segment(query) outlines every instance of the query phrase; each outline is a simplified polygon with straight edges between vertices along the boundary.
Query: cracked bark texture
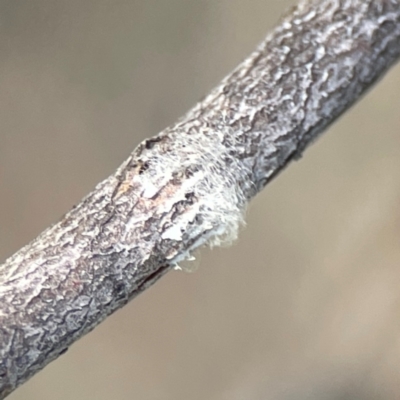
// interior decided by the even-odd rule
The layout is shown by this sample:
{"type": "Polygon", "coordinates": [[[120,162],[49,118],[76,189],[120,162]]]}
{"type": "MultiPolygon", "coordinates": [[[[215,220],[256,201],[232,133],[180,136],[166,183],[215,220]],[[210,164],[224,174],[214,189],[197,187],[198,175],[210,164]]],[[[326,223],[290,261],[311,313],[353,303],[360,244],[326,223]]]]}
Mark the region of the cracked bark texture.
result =
{"type": "Polygon", "coordinates": [[[394,63],[400,52],[400,0],[311,0],[300,2],[254,52],[202,101],[174,125],[139,145],[115,173],[101,183],[60,221],[0,265],[0,399],[4,397],[39,370],[62,353],[75,341],[190,255],[194,249],[206,243],[218,245],[235,239],[247,202],[292,160],[298,158],[309,143],[340,114],[347,109],[394,63]]]}

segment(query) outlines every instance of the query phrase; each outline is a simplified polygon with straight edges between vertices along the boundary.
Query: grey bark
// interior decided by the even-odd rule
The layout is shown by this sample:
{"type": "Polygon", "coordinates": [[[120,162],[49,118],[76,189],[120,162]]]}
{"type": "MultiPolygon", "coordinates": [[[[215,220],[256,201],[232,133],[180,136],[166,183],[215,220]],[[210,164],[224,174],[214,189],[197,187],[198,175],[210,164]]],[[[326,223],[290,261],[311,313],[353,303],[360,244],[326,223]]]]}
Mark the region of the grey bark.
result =
{"type": "Polygon", "coordinates": [[[68,348],[75,341],[190,255],[193,250],[207,242],[213,246],[234,239],[247,202],[255,195],[292,160],[298,158],[309,143],[344,111],[350,107],[396,60],[400,52],[400,0],[310,0],[300,2],[254,52],[227,77],[200,103],[175,124],[154,137],[141,143],[114,174],[102,182],[87,196],[58,222],[0,265],[0,399],[4,397],[68,348]]]}

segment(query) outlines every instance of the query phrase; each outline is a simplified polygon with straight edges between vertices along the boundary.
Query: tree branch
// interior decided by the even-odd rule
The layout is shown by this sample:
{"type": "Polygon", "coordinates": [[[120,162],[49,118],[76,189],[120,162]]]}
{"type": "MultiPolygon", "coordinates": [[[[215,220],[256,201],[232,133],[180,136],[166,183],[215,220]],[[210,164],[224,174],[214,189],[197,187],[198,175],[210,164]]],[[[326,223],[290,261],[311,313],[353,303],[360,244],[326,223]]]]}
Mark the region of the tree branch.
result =
{"type": "Polygon", "coordinates": [[[141,143],[115,173],[101,183],[60,221],[0,265],[0,399],[4,397],[63,352],[75,341],[190,255],[193,250],[207,242],[213,246],[235,239],[247,202],[292,160],[300,157],[304,149],[317,135],[350,106],[394,63],[400,52],[400,0],[308,0],[300,3],[247,59],[202,101],[174,125],[166,129],[157,136],[141,143]]]}

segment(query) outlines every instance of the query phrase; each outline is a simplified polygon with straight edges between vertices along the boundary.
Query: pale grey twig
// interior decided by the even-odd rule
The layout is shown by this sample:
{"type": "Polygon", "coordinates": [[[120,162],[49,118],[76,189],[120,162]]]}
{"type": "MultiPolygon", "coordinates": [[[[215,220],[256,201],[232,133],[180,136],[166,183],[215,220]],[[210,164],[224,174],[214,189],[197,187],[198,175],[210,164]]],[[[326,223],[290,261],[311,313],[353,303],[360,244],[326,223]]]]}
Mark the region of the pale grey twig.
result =
{"type": "Polygon", "coordinates": [[[0,399],[5,396],[62,353],[75,341],[190,255],[193,250],[206,242],[215,245],[234,239],[247,202],[293,159],[299,157],[307,145],[325,128],[360,97],[362,93],[392,65],[400,54],[400,0],[310,0],[300,2],[255,51],[200,103],[174,125],[140,144],[116,172],[101,183],[60,221],[0,265],[0,399]]]}

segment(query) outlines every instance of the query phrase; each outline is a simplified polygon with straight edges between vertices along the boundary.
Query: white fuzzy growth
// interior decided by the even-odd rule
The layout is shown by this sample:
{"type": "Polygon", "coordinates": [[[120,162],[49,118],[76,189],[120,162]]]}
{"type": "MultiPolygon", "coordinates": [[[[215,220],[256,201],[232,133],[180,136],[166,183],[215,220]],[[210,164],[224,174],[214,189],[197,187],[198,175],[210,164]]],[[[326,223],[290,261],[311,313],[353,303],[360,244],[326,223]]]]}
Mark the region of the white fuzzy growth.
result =
{"type": "MultiPolygon", "coordinates": [[[[143,151],[142,160],[147,162],[149,167],[145,174],[137,175],[135,179],[140,180],[144,188],[143,196],[153,195],[162,188],[177,174],[181,176],[181,183],[179,189],[162,205],[165,211],[169,210],[180,201],[184,200],[187,194],[193,195],[195,199],[192,206],[176,218],[172,226],[161,234],[162,239],[169,239],[179,241],[184,240],[184,236],[188,235],[196,240],[185,253],[174,256],[169,262],[180,267],[183,260],[191,259],[193,250],[207,243],[211,247],[231,244],[237,238],[239,227],[243,222],[243,215],[247,200],[246,196],[239,185],[239,180],[243,182],[249,171],[244,167],[242,162],[231,155],[222,138],[226,137],[226,133],[209,132],[207,128],[199,126],[197,132],[189,134],[185,132],[178,133],[180,138],[168,136],[168,150],[159,146],[143,151]]],[[[185,130],[183,124],[174,130],[185,130]]]]}
{"type": "Polygon", "coordinates": [[[163,233],[162,236],[163,239],[180,240],[182,239],[182,235],[181,228],[178,226],[174,225],[163,233]]]}
{"type": "Polygon", "coordinates": [[[196,256],[191,255],[177,264],[174,268],[176,270],[182,271],[190,273],[195,272],[198,268],[200,264],[200,258],[199,251],[196,251],[196,256]]]}

